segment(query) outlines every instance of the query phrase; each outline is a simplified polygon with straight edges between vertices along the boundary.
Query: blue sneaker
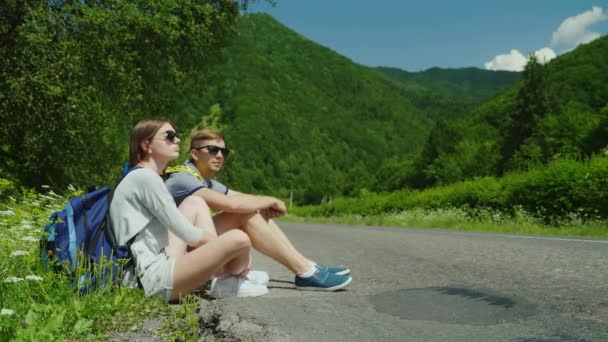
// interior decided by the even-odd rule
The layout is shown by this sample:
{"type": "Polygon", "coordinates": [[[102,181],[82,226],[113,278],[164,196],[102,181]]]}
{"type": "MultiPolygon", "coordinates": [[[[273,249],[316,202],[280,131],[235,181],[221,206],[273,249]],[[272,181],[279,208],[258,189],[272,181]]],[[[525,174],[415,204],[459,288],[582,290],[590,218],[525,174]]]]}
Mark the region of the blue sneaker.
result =
{"type": "Polygon", "coordinates": [[[339,275],[347,275],[351,273],[350,269],[345,266],[325,265],[321,264],[317,264],[318,269],[319,268],[325,269],[330,273],[331,273],[339,275]]]}
{"type": "Polygon", "coordinates": [[[314,275],[304,278],[296,275],[295,282],[296,289],[300,290],[321,291],[335,291],[346,287],[353,279],[349,276],[338,275],[328,272],[328,268],[321,268],[317,267],[314,275]]]}

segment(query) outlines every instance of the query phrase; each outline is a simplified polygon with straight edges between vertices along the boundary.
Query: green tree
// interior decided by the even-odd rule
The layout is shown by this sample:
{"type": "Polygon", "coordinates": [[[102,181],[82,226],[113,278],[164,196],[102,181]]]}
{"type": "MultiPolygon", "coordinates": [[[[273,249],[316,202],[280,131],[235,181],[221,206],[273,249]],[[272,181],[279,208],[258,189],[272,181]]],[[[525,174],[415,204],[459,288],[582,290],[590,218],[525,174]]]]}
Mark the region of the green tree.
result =
{"type": "Polygon", "coordinates": [[[16,179],[30,186],[45,184],[63,186],[70,182],[83,185],[90,182],[108,182],[116,177],[115,171],[126,158],[128,131],[141,117],[166,116],[181,124],[193,125],[192,118],[176,115],[175,110],[180,99],[201,89],[201,84],[194,84],[190,75],[201,74],[222,60],[222,49],[233,34],[233,23],[239,15],[239,2],[224,0],[131,1],[121,0],[55,1],[31,1],[7,0],[0,3],[0,120],[3,124],[0,128],[3,167],[16,179]]]}
{"type": "Polygon", "coordinates": [[[605,153],[608,146],[608,104],[606,104],[604,108],[601,110],[599,118],[600,122],[588,135],[583,141],[583,152],[587,155],[594,153],[600,152],[605,153]]]}
{"type": "Polygon", "coordinates": [[[433,169],[448,167],[442,163],[438,161],[453,153],[456,145],[463,137],[464,131],[455,125],[445,120],[438,120],[431,131],[417,162],[417,172],[411,185],[415,187],[425,187],[444,182],[440,176],[443,172],[440,173],[433,169]]]}
{"type": "Polygon", "coordinates": [[[526,159],[533,160],[530,166],[545,164],[553,159],[566,157],[571,158],[579,158],[585,153],[584,149],[585,139],[593,133],[596,127],[600,126],[600,122],[601,118],[599,114],[595,113],[587,106],[573,101],[567,104],[559,114],[550,114],[541,119],[534,134],[524,142],[521,150],[514,155],[515,163],[524,164],[526,159]],[[528,154],[524,151],[533,152],[528,154]],[[538,146],[532,148],[530,145],[538,146]]]}
{"type": "Polygon", "coordinates": [[[502,148],[502,159],[499,171],[503,172],[510,168],[516,167],[512,162],[512,157],[526,139],[532,135],[537,123],[550,109],[549,97],[546,85],[546,66],[540,63],[535,55],[531,54],[522,74],[522,83],[516,99],[516,108],[510,115],[510,120],[511,124],[506,135],[502,148]]]}

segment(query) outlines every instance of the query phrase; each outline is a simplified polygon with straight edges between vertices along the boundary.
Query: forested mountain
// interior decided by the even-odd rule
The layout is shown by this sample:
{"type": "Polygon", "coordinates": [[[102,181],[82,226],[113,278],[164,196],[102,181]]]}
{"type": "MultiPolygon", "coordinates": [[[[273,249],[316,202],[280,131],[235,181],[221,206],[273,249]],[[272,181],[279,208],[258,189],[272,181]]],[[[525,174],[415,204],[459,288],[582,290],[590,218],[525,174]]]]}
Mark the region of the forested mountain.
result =
{"type": "Polygon", "coordinates": [[[400,184],[424,186],[443,184],[474,177],[488,175],[499,176],[511,171],[540,167],[550,161],[559,158],[579,158],[603,151],[608,144],[608,37],[603,37],[559,57],[544,65],[533,59],[522,73],[522,80],[493,99],[485,103],[460,119],[451,122],[439,121],[434,128],[418,161],[412,164],[414,171],[400,179],[400,184]]]}
{"type": "Polygon", "coordinates": [[[249,1],[228,2],[217,0],[181,0],[174,2],[41,2],[30,6],[18,1],[0,5],[0,96],[0,170],[5,178],[28,187],[49,185],[58,190],[68,185],[108,184],[116,180],[127,157],[128,130],[141,119],[160,115],[172,119],[181,133],[188,133],[193,127],[214,125],[224,130],[233,153],[221,177],[232,187],[239,190],[269,193],[287,198],[293,192],[296,203],[317,203],[330,196],[358,194],[365,189],[375,191],[399,188],[411,173],[413,162],[420,153],[435,122],[453,120],[471,111],[475,105],[508,83],[503,73],[429,70],[409,80],[402,77],[387,77],[387,71],[362,66],[292,31],[266,14],[240,15],[238,10],[249,1]]]}
{"type": "MultiPolygon", "coordinates": [[[[481,87],[494,87],[489,90],[477,90],[472,96],[465,99],[458,95],[459,81],[474,89],[472,81],[466,81],[466,73],[456,76],[462,80],[443,80],[433,75],[413,81],[395,80],[385,76],[385,72],[360,65],[292,31],[266,14],[253,14],[239,18],[238,27],[239,36],[227,50],[227,63],[218,70],[219,84],[209,88],[204,97],[191,102],[182,110],[204,113],[213,112],[212,117],[205,117],[205,123],[216,121],[228,136],[228,145],[236,151],[222,177],[229,184],[238,189],[269,192],[286,197],[292,192],[298,203],[317,203],[328,196],[357,194],[361,189],[375,190],[384,187],[402,160],[410,160],[419,153],[430,129],[438,118],[458,117],[474,107],[472,98],[488,95],[508,83],[502,73],[487,72],[487,78],[497,74],[497,81],[481,87]]],[[[471,77],[479,77],[476,72],[471,77]]]]}

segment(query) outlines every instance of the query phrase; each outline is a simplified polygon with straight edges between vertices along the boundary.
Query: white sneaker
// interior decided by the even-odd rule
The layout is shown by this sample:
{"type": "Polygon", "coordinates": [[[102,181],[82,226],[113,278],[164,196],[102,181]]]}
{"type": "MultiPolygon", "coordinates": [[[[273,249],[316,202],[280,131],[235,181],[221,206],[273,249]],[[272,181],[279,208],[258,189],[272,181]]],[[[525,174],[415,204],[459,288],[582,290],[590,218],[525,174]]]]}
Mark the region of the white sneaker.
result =
{"type": "Polygon", "coordinates": [[[249,271],[245,277],[247,279],[251,282],[255,284],[267,286],[269,282],[269,275],[268,273],[264,271],[260,271],[252,270],[253,271],[249,271]]]}
{"type": "Polygon", "coordinates": [[[268,293],[268,288],[264,285],[256,284],[245,278],[241,278],[231,275],[224,276],[213,279],[209,293],[210,296],[216,298],[243,297],[255,297],[264,295],[268,293]]]}

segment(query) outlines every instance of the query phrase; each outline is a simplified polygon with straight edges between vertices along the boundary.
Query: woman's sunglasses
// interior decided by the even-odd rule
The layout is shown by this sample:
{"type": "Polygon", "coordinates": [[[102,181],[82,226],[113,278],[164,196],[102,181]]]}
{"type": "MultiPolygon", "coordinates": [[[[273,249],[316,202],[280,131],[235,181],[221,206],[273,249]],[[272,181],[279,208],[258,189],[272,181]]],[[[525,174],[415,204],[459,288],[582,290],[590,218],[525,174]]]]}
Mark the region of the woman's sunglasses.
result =
{"type": "Polygon", "coordinates": [[[176,138],[180,138],[179,137],[178,133],[172,130],[168,130],[164,132],[165,134],[165,139],[170,141],[173,142],[174,142],[176,138]]]}
{"type": "Polygon", "coordinates": [[[214,145],[206,145],[194,149],[199,150],[206,148],[209,153],[214,156],[216,156],[221,150],[222,155],[226,158],[227,158],[230,151],[228,148],[216,146],[214,145]]]}

